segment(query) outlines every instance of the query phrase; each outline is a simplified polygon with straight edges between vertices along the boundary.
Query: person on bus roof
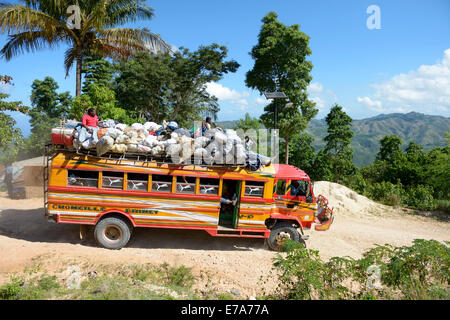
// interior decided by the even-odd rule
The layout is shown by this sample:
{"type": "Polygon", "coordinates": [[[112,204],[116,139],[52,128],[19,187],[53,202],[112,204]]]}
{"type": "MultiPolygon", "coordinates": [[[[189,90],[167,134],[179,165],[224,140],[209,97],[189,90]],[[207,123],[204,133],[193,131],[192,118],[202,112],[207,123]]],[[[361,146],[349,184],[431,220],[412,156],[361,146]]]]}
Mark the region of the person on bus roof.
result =
{"type": "Polygon", "coordinates": [[[96,114],[96,112],[94,108],[89,108],[87,112],[87,114],[82,115],[82,122],[81,127],[82,125],[79,135],[79,140],[81,143],[92,137],[94,142],[97,143],[98,141],[97,130],[98,132],[98,124],[99,120],[96,114]]]}
{"type": "Polygon", "coordinates": [[[211,128],[215,127],[215,125],[212,121],[210,116],[206,117],[205,122],[202,122],[202,135],[208,130],[213,129],[211,128]]]}

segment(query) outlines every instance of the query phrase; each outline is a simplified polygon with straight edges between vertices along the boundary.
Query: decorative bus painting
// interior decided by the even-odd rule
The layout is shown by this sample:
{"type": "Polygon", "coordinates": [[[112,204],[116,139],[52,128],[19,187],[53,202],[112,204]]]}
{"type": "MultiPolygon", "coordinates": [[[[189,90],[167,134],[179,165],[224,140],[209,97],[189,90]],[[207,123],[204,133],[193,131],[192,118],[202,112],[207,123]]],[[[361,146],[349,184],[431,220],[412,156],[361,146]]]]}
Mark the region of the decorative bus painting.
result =
{"type": "Polygon", "coordinates": [[[304,240],[308,238],[303,230],[313,228],[318,231],[328,230],[333,221],[333,211],[328,206],[327,200],[321,196],[315,198],[308,174],[291,165],[272,164],[253,171],[238,167],[212,167],[112,159],[103,159],[64,151],[51,153],[46,159],[45,176],[45,215],[50,222],[93,226],[94,238],[99,245],[111,249],[120,249],[128,243],[134,228],[147,227],[204,230],[212,236],[260,238],[265,239],[269,248],[276,250],[287,238],[305,244],[304,240]]]}

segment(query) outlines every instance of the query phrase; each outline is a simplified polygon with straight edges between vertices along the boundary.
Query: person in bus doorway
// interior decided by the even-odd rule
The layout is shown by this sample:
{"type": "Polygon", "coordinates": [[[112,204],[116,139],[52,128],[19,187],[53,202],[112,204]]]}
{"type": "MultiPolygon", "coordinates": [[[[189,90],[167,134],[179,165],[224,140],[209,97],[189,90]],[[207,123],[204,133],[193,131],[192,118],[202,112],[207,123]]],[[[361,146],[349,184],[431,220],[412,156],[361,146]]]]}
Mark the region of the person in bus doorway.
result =
{"type": "Polygon", "coordinates": [[[89,108],[86,115],[85,113],[82,117],[81,129],[79,135],[79,141],[82,143],[91,138],[95,144],[98,142],[98,134],[97,136],[98,128],[98,124],[99,120],[96,114],[96,112],[94,108],[89,108]]]}

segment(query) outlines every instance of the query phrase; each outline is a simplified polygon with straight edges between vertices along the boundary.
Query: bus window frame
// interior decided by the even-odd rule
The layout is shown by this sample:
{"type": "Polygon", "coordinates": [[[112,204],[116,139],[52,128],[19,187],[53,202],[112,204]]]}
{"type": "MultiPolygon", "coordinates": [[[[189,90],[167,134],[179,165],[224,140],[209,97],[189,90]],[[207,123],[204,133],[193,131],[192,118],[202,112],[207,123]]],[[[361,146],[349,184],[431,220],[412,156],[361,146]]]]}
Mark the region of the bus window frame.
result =
{"type": "Polygon", "coordinates": [[[97,189],[99,188],[100,176],[100,171],[94,170],[89,170],[71,169],[65,169],[67,170],[66,179],[66,187],[73,188],[79,187],[80,188],[92,188],[97,189]],[[88,172],[96,172],[97,174],[97,179],[91,178],[82,178],[80,179],[97,180],[96,186],[86,186],[70,184],[69,181],[69,171],[88,172]]]}
{"type": "Polygon", "coordinates": [[[159,193],[173,193],[173,186],[174,178],[175,176],[169,173],[167,174],[163,174],[159,173],[157,174],[148,174],[151,175],[151,184],[149,188],[150,192],[159,193]],[[161,176],[167,176],[172,178],[170,184],[169,190],[159,191],[153,189],[153,183],[155,182],[159,182],[170,183],[166,181],[158,181],[153,179],[153,177],[154,175],[161,176]]]}
{"type": "MultiPolygon", "coordinates": [[[[247,197],[260,199],[258,198],[264,198],[264,195],[266,187],[267,182],[266,181],[248,180],[243,180],[243,186],[242,197],[247,197]],[[246,195],[245,192],[247,185],[248,182],[261,182],[263,183],[261,195],[246,195]]],[[[253,186],[255,187],[262,188],[259,186],[253,186]]]]}

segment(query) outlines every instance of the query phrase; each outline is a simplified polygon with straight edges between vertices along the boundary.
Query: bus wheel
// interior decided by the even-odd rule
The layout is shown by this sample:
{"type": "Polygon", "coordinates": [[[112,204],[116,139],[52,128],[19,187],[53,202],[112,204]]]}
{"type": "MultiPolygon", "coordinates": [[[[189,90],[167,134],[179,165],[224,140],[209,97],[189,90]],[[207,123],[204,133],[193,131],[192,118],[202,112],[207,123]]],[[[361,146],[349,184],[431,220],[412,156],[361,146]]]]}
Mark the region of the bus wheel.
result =
{"type": "Polygon", "coordinates": [[[292,224],[284,222],[280,222],[275,225],[267,239],[267,243],[270,249],[278,251],[285,241],[290,239],[291,240],[305,244],[303,239],[301,239],[300,235],[297,230],[292,224]]]}
{"type": "Polygon", "coordinates": [[[125,246],[128,242],[131,236],[131,231],[128,223],[123,220],[119,218],[114,217],[110,217],[104,219],[97,223],[95,227],[94,234],[95,239],[97,243],[106,248],[111,249],[120,249],[125,246]]]}

